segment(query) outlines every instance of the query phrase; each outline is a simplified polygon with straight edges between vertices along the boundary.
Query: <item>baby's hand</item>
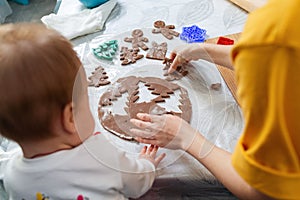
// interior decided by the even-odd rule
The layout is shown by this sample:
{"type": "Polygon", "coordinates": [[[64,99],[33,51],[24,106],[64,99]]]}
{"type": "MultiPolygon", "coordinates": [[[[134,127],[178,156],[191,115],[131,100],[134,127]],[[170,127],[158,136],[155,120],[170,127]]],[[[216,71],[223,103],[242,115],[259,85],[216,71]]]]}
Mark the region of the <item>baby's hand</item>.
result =
{"type": "Polygon", "coordinates": [[[156,155],[158,148],[158,146],[150,145],[149,147],[145,146],[143,148],[140,153],[139,158],[147,159],[148,160],[154,164],[155,166],[156,168],[160,162],[165,156],[166,154],[164,153],[160,155],[157,158],[156,155]]]}

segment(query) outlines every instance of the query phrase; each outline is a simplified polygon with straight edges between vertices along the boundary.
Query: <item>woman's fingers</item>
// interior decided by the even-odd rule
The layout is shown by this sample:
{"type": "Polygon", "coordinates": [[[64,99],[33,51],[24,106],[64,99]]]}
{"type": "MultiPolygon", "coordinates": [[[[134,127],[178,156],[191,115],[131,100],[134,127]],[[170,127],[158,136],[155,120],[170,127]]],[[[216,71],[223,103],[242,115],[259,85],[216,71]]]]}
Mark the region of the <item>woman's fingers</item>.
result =
{"type": "Polygon", "coordinates": [[[138,119],[130,119],[130,122],[136,126],[137,127],[141,129],[147,130],[148,128],[149,132],[150,132],[154,133],[163,129],[164,122],[164,118],[157,116],[152,115],[148,115],[147,118],[151,120],[151,122],[147,121],[143,121],[138,119]],[[151,118],[148,118],[149,117],[151,118]],[[160,118],[157,118],[158,117],[160,118]]]}
{"type": "Polygon", "coordinates": [[[174,60],[177,54],[176,50],[174,49],[171,53],[169,57],[171,60],[174,60]]]}
{"type": "Polygon", "coordinates": [[[137,116],[140,120],[150,122],[158,122],[162,121],[162,118],[164,118],[164,115],[153,115],[145,113],[138,113],[137,116]]]}
{"type": "Polygon", "coordinates": [[[170,67],[168,71],[168,73],[172,73],[176,70],[178,66],[184,64],[182,63],[186,63],[189,61],[185,59],[181,56],[182,55],[177,54],[170,67]]]}
{"type": "Polygon", "coordinates": [[[149,131],[137,129],[132,128],[134,129],[130,129],[131,132],[134,136],[139,137],[150,139],[154,139],[155,134],[149,131]]]}
{"type": "Polygon", "coordinates": [[[173,73],[175,70],[176,72],[176,70],[178,66],[178,65],[182,64],[180,62],[181,60],[179,55],[177,55],[173,61],[169,69],[168,68],[168,73],[173,73]]]}
{"type": "Polygon", "coordinates": [[[136,126],[140,128],[144,129],[148,128],[152,126],[152,123],[148,121],[144,121],[136,119],[130,119],[130,122],[136,126]]]}
{"type": "Polygon", "coordinates": [[[151,121],[151,116],[149,114],[145,113],[138,113],[137,116],[138,118],[144,121],[146,121],[151,122],[152,120],[151,121]]]}
{"type": "Polygon", "coordinates": [[[160,116],[156,115],[142,114],[138,114],[139,117],[149,121],[144,121],[137,119],[131,119],[131,122],[138,128],[134,128],[130,129],[131,133],[136,137],[135,140],[141,143],[151,144],[156,145],[160,147],[164,147],[169,144],[175,139],[175,143],[174,148],[177,148],[177,143],[181,140],[176,139],[176,135],[178,132],[181,125],[182,119],[178,117],[171,115],[162,115],[160,116]]]}

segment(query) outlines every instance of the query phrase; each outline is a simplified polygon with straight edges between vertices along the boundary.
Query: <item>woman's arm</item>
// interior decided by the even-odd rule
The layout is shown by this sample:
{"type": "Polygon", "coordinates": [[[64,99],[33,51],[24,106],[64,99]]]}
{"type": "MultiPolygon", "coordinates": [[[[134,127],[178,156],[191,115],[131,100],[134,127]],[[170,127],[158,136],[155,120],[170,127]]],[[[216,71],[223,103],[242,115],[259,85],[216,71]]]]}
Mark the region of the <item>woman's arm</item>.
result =
{"type": "Polygon", "coordinates": [[[138,114],[139,119],[131,119],[131,122],[141,129],[132,129],[131,132],[137,136],[136,140],[143,143],[146,143],[168,148],[173,149],[181,149],[185,150],[199,161],[229,190],[240,199],[271,199],[253,188],[238,175],[231,163],[231,154],[223,149],[219,148],[204,138],[198,131],[194,129],[186,122],[177,116],[167,115],[158,116],[146,114],[138,114]]]}
{"type": "Polygon", "coordinates": [[[231,50],[233,46],[231,45],[220,45],[204,43],[199,44],[193,43],[195,44],[189,44],[176,47],[171,53],[169,58],[173,60],[173,62],[169,70],[169,74],[176,70],[177,66],[184,63],[194,60],[198,60],[201,59],[232,69],[233,69],[232,65],[232,61],[230,55],[231,50]]]}
{"type": "Polygon", "coordinates": [[[208,141],[207,141],[200,133],[196,134],[192,144],[187,150],[187,152],[197,159],[200,162],[230,191],[240,199],[247,199],[251,200],[253,199],[257,200],[264,199],[271,199],[271,198],[263,194],[252,187],[236,172],[231,163],[231,154],[223,149],[219,148],[208,141]]]}

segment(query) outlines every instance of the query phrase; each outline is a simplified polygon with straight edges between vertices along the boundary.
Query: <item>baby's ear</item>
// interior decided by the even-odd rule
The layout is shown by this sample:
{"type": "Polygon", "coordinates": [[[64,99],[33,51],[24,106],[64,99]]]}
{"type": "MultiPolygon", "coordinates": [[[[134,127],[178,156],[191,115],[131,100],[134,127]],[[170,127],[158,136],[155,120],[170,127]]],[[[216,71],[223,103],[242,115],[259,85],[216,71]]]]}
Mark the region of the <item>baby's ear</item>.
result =
{"type": "Polygon", "coordinates": [[[71,134],[77,133],[76,132],[75,122],[74,118],[73,113],[74,106],[73,102],[67,103],[63,110],[62,117],[62,125],[66,132],[67,132],[71,134]]]}

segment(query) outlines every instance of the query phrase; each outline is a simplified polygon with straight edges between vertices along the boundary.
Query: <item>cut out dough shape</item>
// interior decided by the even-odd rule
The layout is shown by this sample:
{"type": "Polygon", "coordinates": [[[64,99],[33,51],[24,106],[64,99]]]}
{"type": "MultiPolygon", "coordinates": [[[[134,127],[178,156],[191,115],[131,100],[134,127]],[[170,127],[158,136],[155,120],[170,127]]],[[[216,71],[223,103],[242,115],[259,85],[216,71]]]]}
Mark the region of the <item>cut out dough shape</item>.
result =
{"type": "Polygon", "coordinates": [[[100,98],[98,112],[99,119],[103,127],[107,130],[123,139],[133,141],[134,137],[130,133],[130,129],[136,127],[130,123],[130,118],[136,118],[136,113],[147,113],[160,115],[166,113],[179,116],[189,123],[191,119],[192,109],[191,103],[189,99],[187,90],[178,85],[156,77],[141,77],[129,76],[117,80],[113,87],[108,89],[100,98]],[[180,105],[177,106],[181,112],[169,110],[159,105],[160,102],[164,102],[166,98],[170,98],[170,94],[174,94],[174,91],[179,91],[179,98],[180,105]],[[148,88],[149,92],[156,96],[148,102],[137,102],[139,95],[139,83],[143,83],[148,88]],[[114,104],[126,93],[128,94],[126,105],[124,105],[125,115],[116,114],[112,112],[114,104]]]}

